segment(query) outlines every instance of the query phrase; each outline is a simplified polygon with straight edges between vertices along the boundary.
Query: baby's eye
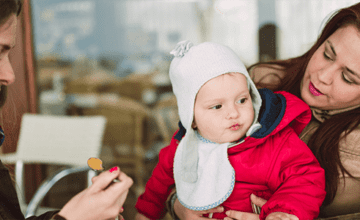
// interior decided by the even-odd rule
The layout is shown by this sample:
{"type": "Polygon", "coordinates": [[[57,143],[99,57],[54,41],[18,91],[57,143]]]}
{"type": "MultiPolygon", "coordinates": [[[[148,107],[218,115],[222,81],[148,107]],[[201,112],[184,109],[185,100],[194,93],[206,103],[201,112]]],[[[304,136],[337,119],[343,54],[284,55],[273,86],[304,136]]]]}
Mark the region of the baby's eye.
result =
{"type": "Polygon", "coordinates": [[[219,109],[223,106],[221,105],[216,105],[212,107],[210,108],[212,109],[219,109]]]}
{"type": "Polygon", "coordinates": [[[247,98],[243,98],[239,100],[238,99],[238,103],[241,103],[242,104],[246,102],[247,98]]]}

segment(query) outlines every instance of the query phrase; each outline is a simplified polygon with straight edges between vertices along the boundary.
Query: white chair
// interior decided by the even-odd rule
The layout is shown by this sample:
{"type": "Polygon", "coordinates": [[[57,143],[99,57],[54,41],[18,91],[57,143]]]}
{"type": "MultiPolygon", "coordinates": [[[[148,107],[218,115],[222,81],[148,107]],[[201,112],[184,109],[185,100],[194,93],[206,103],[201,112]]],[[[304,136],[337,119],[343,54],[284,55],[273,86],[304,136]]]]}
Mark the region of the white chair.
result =
{"type": "Polygon", "coordinates": [[[20,130],[20,134],[16,152],[0,155],[1,161],[5,164],[15,164],[15,177],[20,205],[24,211],[27,207],[27,211],[25,215],[27,217],[43,212],[50,209],[38,210],[39,205],[47,193],[54,184],[63,177],[72,173],[83,172],[87,172],[87,184],[91,186],[91,179],[96,173],[87,167],[87,160],[91,157],[99,157],[105,128],[106,120],[104,116],[57,116],[29,114],[23,114],[20,130]],[[28,205],[28,207],[25,202],[24,185],[24,164],[31,163],[36,164],[65,165],[70,168],[58,171],[55,175],[47,178],[38,189],[28,205]]]}

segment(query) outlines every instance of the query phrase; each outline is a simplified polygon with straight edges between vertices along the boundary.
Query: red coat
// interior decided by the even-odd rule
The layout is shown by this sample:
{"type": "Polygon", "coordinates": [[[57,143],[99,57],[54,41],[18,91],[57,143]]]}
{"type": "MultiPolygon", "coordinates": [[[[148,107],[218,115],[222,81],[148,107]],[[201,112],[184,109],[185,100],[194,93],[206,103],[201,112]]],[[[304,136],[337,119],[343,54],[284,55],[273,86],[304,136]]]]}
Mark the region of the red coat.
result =
{"type": "MultiPolygon", "coordinates": [[[[247,212],[252,212],[249,198],[251,193],[268,200],[262,208],[260,219],[264,219],[270,212],[284,212],[296,215],[301,220],[315,219],[319,213],[319,209],[325,197],[325,176],[324,171],[308,147],[298,136],[311,119],[311,112],[308,106],[298,98],[286,92],[273,93],[269,90],[263,88],[260,92],[263,101],[259,116],[259,120],[262,128],[249,137],[246,137],[244,142],[228,149],[228,158],[235,171],[236,182],[232,194],[222,205],[226,210],[235,210],[247,212]]],[[[173,176],[173,165],[175,152],[179,142],[176,138],[178,134],[172,138],[171,144],[161,150],[159,156],[159,162],[155,168],[151,177],[147,183],[145,191],[137,200],[136,210],[151,219],[160,219],[166,214],[165,202],[173,185],[175,184],[173,176]]],[[[221,219],[227,216],[223,213],[214,213],[213,218],[221,219]]]]}

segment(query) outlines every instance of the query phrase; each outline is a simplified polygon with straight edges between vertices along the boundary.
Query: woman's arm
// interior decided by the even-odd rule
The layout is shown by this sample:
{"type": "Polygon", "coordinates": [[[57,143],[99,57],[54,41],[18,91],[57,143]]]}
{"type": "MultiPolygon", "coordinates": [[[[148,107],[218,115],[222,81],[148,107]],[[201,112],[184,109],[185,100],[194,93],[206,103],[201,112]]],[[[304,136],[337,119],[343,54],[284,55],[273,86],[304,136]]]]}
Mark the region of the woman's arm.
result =
{"type": "MultiPolygon", "coordinates": [[[[259,215],[250,213],[243,212],[231,210],[230,210],[226,212],[226,213],[228,217],[224,218],[224,220],[259,220],[259,215]]],[[[296,216],[289,214],[281,212],[276,212],[269,214],[266,218],[266,220],[280,220],[284,219],[289,220],[299,220],[296,216]]],[[[267,201],[261,198],[256,196],[253,194],[251,194],[250,198],[252,205],[255,205],[259,207],[262,207],[267,201]]]]}
{"type": "Polygon", "coordinates": [[[224,208],[220,206],[213,208],[209,210],[200,211],[196,211],[188,209],[181,205],[181,204],[178,199],[176,199],[174,205],[174,209],[177,217],[182,220],[203,219],[209,219],[209,217],[201,217],[205,214],[221,212],[225,211],[224,210],[224,208]]]}
{"type": "MultiPolygon", "coordinates": [[[[183,219],[181,220],[192,219],[210,219],[206,217],[201,217],[203,214],[219,212],[223,212],[223,207],[220,206],[206,211],[195,211],[188,209],[181,205],[181,203],[176,199],[173,205],[174,206],[169,205],[169,212],[172,213],[176,214],[177,219],[183,219]]],[[[257,214],[243,212],[231,210],[230,210],[225,213],[229,216],[223,219],[226,220],[230,220],[235,219],[242,220],[240,219],[255,220],[259,220],[259,215],[257,214]]],[[[267,201],[263,199],[252,194],[250,198],[252,203],[260,207],[262,207],[266,202],[267,201]]]]}

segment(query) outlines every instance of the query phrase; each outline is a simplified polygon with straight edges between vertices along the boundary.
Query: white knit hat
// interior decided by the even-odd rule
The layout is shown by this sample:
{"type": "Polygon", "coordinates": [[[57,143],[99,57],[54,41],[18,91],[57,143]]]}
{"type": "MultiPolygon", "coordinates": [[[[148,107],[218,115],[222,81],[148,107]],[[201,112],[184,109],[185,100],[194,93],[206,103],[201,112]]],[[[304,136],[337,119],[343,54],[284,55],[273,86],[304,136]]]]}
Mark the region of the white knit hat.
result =
{"type": "Polygon", "coordinates": [[[180,120],[186,130],[190,129],[193,121],[193,110],[196,96],[200,88],[209,80],[223,74],[233,72],[241,73],[246,76],[247,81],[250,92],[255,113],[254,122],[257,122],[258,115],[261,104],[261,97],[250,77],[245,66],[233,50],[226,46],[217,43],[207,42],[195,46],[189,41],[183,41],[178,43],[175,49],[170,53],[175,56],[171,63],[169,72],[172,85],[173,91],[177,99],[180,120]]]}
{"type": "MultiPolygon", "coordinates": [[[[249,136],[262,126],[257,122],[261,103],[261,98],[244,65],[234,51],[228,47],[217,43],[207,42],[194,46],[190,41],[183,41],[178,43],[176,47],[171,53],[175,56],[171,63],[169,73],[173,91],[177,99],[178,110],[181,122],[186,130],[185,136],[180,142],[175,155],[174,164],[174,175],[177,186],[179,200],[185,207],[196,210],[202,210],[211,208],[217,205],[229,196],[233,188],[234,180],[234,171],[227,158],[227,148],[232,146],[228,142],[212,149],[212,153],[208,152],[205,154],[214,156],[207,158],[201,158],[201,161],[213,160],[212,162],[223,164],[219,166],[215,166],[218,170],[207,174],[199,173],[204,171],[203,167],[208,167],[207,161],[199,166],[199,157],[198,144],[195,132],[192,128],[192,123],[194,119],[194,107],[196,95],[202,86],[208,81],[223,74],[233,72],[243,74],[246,78],[254,110],[254,121],[245,136],[249,136]],[[212,174],[215,172],[222,174],[222,182],[212,186],[208,184],[210,191],[216,191],[218,195],[208,195],[212,193],[204,193],[205,188],[197,184],[205,183],[216,182],[216,177],[212,174]],[[199,200],[200,195],[208,194],[207,199],[199,200]],[[207,179],[210,175],[214,176],[212,179],[207,179]]],[[[204,155],[202,150],[200,155],[204,155]]],[[[206,147],[204,149],[211,149],[206,147]]]]}

